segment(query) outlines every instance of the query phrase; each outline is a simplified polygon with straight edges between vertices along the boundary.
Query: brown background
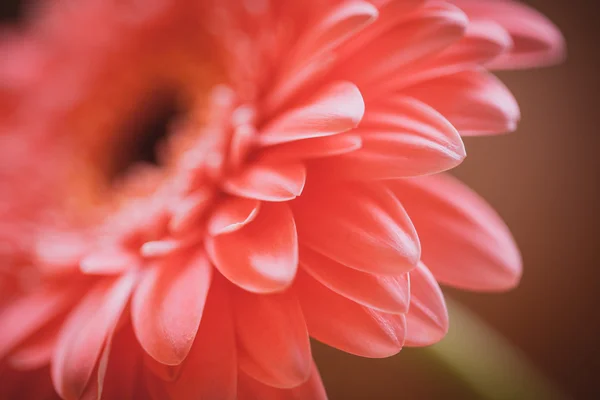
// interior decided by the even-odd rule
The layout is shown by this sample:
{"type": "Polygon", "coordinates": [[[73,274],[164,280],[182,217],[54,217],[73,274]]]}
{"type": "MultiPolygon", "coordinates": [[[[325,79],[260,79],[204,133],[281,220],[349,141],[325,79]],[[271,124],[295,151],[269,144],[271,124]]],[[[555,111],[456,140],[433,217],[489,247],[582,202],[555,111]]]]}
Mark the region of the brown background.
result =
{"type": "MultiPolygon", "coordinates": [[[[519,289],[506,294],[486,295],[446,291],[466,304],[501,332],[547,376],[575,399],[600,399],[600,310],[600,236],[599,219],[600,150],[599,109],[600,85],[600,3],[596,0],[530,0],[530,4],[550,17],[562,30],[568,43],[569,59],[564,65],[547,69],[502,73],[501,78],[512,90],[521,105],[523,119],[516,134],[490,138],[474,138],[467,141],[468,158],[456,173],[491,203],[510,226],[522,250],[526,271],[519,289]]],[[[389,360],[371,360],[348,356],[317,345],[316,354],[331,399],[433,399],[466,398],[455,383],[434,370],[423,357],[422,350],[404,351],[389,360]]]]}

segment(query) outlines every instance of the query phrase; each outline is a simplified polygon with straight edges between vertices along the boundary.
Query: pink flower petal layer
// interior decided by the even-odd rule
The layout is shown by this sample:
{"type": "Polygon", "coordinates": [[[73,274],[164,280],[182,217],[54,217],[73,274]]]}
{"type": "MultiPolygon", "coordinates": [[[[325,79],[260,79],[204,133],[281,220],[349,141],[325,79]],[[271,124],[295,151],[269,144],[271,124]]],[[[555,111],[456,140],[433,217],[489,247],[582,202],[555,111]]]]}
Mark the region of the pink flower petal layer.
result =
{"type": "Polygon", "coordinates": [[[404,315],[396,315],[383,313],[363,306],[333,292],[302,271],[299,271],[295,285],[310,334],[315,339],[346,352],[360,356],[378,358],[387,357],[398,353],[403,346],[406,329],[406,321],[404,315]]]}
{"type": "Polygon", "coordinates": [[[295,295],[292,291],[277,294],[265,295],[259,295],[240,290],[236,290],[233,301],[238,344],[240,350],[239,355],[239,366],[246,373],[255,379],[267,385],[282,388],[293,388],[303,383],[308,379],[311,369],[312,360],[308,333],[300,305],[295,295]]]}
{"type": "Polygon", "coordinates": [[[406,346],[427,346],[438,342],[445,336],[448,330],[448,314],[442,292],[435,278],[424,264],[420,263],[410,274],[411,295],[409,312],[406,316],[407,321],[406,346]]]}
{"type": "Polygon", "coordinates": [[[423,248],[423,260],[439,282],[466,289],[489,291],[504,290],[514,287],[520,279],[522,268],[522,262],[518,249],[507,228],[495,212],[485,201],[456,179],[448,175],[433,176],[396,181],[387,183],[409,212],[419,233],[423,248]]]}
{"type": "Polygon", "coordinates": [[[132,301],[132,322],[137,337],[144,350],[159,362],[168,365],[177,365],[183,362],[191,347],[201,320],[207,294],[210,286],[213,269],[204,254],[196,254],[190,258],[187,254],[163,262],[147,270],[135,292],[132,301]]]}
{"type": "Polygon", "coordinates": [[[298,241],[294,219],[288,205],[283,203],[263,203],[258,214],[252,222],[238,231],[206,239],[206,249],[212,261],[222,274],[237,285],[251,292],[267,293],[285,290],[291,283],[296,273],[298,261],[298,241]]]}
{"type": "Polygon", "coordinates": [[[312,362],[309,379],[306,382],[294,388],[288,389],[279,389],[262,384],[251,378],[243,373],[239,373],[238,390],[238,400],[323,400],[327,400],[327,396],[316,365],[312,362]]]}
{"type": "Polygon", "coordinates": [[[326,187],[326,191],[317,185],[292,204],[298,225],[298,230],[302,243],[308,247],[346,266],[370,273],[397,275],[410,271],[418,262],[420,255],[420,246],[417,234],[408,216],[398,201],[384,186],[374,183],[368,184],[338,184],[322,182],[326,187]]]}
{"type": "Polygon", "coordinates": [[[408,310],[410,294],[408,274],[403,274],[398,276],[376,275],[365,273],[342,265],[306,247],[300,247],[300,264],[305,271],[322,284],[331,290],[360,304],[373,309],[389,313],[406,313],[408,310]]]}

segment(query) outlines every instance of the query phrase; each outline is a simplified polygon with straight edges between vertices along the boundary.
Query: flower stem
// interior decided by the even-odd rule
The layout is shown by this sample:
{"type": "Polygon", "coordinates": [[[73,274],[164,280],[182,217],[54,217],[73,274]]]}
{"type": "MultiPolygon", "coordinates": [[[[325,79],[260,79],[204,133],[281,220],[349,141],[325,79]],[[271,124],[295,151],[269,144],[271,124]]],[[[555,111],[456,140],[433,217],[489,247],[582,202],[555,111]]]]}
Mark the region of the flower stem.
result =
{"type": "Polygon", "coordinates": [[[451,327],[446,338],[441,342],[429,348],[430,354],[445,365],[454,374],[461,379],[482,399],[496,400],[517,399],[537,400],[566,399],[566,395],[538,372],[524,356],[521,352],[509,343],[482,320],[455,301],[447,299],[450,315],[451,327]]]}

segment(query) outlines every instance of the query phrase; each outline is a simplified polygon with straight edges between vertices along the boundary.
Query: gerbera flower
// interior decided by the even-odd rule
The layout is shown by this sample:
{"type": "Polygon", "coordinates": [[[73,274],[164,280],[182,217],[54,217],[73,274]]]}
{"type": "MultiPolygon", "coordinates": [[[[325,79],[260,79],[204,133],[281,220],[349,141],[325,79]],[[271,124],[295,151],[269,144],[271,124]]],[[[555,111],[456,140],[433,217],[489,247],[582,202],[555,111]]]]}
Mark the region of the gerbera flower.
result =
{"type": "Polygon", "coordinates": [[[0,45],[10,61],[0,69],[1,90],[12,99],[0,111],[6,156],[2,165],[5,220],[0,233],[16,243],[4,257],[13,264],[1,278],[16,292],[0,300],[0,358],[13,369],[50,368],[55,390],[64,399],[92,398],[315,399],[326,397],[311,355],[309,336],[349,353],[370,357],[388,357],[406,346],[425,346],[441,340],[448,327],[447,311],[439,283],[475,290],[505,290],[517,284],[521,273],[520,255],[507,229],[487,204],[455,179],[441,173],[459,164],[466,157],[461,135],[486,135],[514,130],[520,113],[511,93],[486,69],[545,65],[559,61],[564,50],[561,35],[546,19],[528,7],[512,1],[425,1],[415,0],[278,2],[229,0],[126,2],[90,0],[48,5],[23,35],[0,45]],[[137,131],[140,119],[156,116],[156,97],[173,105],[177,113],[160,142],[137,131]]]}

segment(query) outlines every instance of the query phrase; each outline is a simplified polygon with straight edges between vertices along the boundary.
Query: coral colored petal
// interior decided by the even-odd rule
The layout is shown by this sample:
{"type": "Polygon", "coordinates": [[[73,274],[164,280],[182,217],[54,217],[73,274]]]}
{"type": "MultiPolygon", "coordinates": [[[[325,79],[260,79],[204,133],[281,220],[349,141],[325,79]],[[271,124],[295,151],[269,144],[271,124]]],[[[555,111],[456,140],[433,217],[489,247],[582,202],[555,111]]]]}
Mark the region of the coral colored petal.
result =
{"type": "Polygon", "coordinates": [[[306,87],[325,71],[332,64],[327,61],[333,58],[332,54],[335,49],[355,36],[362,29],[374,21],[378,14],[377,9],[371,4],[365,1],[353,1],[351,2],[344,2],[333,8],[317,23],[306,30],[306,34],[299,39],[290,56],[287,63],[282,67],[282,72],[266,101],[266,108],[270,110],[275,109],[287,101],[302,88],[306,87]]]}
{"type": "Polygon", "coordinates": [[[105,371],[102,390],[102,399],[110,400],[113,399],[145,399],[140,394],[140,383],[143,365],[142,357],[143,351],[140,347],[130,324],[127,324],[116,333],[112,341],[105,371]]]}
{"type": "Polygon", "coordinates": [[[151,372],[157,377],[164,381],[168,382],[172,382],[176,380],[179,376],[183,364],[172,366],[163,364],[157,361],[146,353],[144,356],[144,365],[147,370],[151,372]]]}
{"type": "Polygon", "coordinates": [[[494,21],[508,31],[512,38],[514,45],[510,51],[491,62],[488,67],[500,69],[518,69],[552,65],[563,61],[565,56],[565,40],[556,26],[544,16],[530,7],[520,2],[513,1],[451,0],[465,12],[474,23],[480,20],[494,21]]]}
{"type": "Polygon", "coordinates": [[[209,220],[207,228],[209,234],[214,236],[233,232],[242,228],[255,219],[260,207],[260,202],[256,200],[236,197],[227,197],[219,202],[212,214],[209,220]]]}
{"type": "Polygon", "coordinates": [[[482,70],[473,69],[423,82],[404,91],[407,95],[412,96],[426,103],[438,111],[448,119],[463,136],[493,134],[508,132],[514,130],[520,117],[520,111],[517,103],[510,91],[495,77],[482,70]]]}
{"type": "Polygon", "coordinates": [[[224,276],[237,285],[251,292],[264,293],[282,291],[290,285],[296,273],[298,261],[298,242],[294,218],[287,204],[283,203],[263,203],[255,220],[239,230],[231,233],[207,238],[206,243],[206,249],[214,264],[224,276]]]}
{"type": "Polygon", "coordinates": [[[387,314],[363,306],[333,292],[302,271],[299,271],[294,286],[298,295],[311,337],[346,352],[360,356],[378,358],[387,357],[398,353],[403,346],[406,327],[405,315],[387,314]]]}
{"type": "Polygon", "coordinates": [[[179,233],[187,231],[196,227],[211,203],[213,199],[213,194],[207,190],[199,190],[185,197],[173,205],[172,204],[171,217],[169,224],[169,230],[174,233],[179,233]]]}
{"type": "Polygon", "coordinates": [[[406,208],[415,224],[423,245],[423,261],[441,283],[472,290],[494,291],[512,288],[518,283],[522,270],[522,262],[518,249],[507,228],[496,213],[485,201],[459,181],[448,175],[439,175],[391,182],[388,184],[406,208]]]}
{"type": "Polygon", "coordinates": [[[268,295],[258,295],[238,289],[232,297],[235,324],[239,349],[238,358],[240,369],[255,379],[267,385],[280,388],[292,388],[304,383],[309,377],[312,360],[308,333],[300,305],[295,295],[292,291],[268,295]]]}
{"type": "Polygon", "coordinates": [[[315,279],[331,290],[364,306],[388,313],[406,313],[408,309],[410,294],[408,275],[404,274],[397,276],[374,275],[362,272],[342,265],[306,247],[300,246],[300,266],[315,279]]]}
{"type": "Polygon", "coordinates": [[[179,378],[174,382],[164,384],[165,389],[172,399],[197,399],[232,400],[236,399],[237,371],[236,348],[235,335],[231,307],[226,287],[222,279],[215,276],[207,301],[202,321],[192,348],[181,370],[179,378]]]}
{"type": "Polygon", "coordinates": [[[203,252],[190,256],[186,254],[161,263],[147,270],[135,292],[132,299],[132,320],[135,333],[141,345],[147,353],[163,364],[170,365],[178,365],[184,360],[190,350],[201,320],[206,298],[212,277],[212,268],[203,252]]]}
{"type": "Polygon", "coordinates": [[[101,275],[114,274],[119,274],[125,271],[138,268],[141,262],[138,254],[134,253],[129,250],[115,246],[110,246],[93,251],[81,259],[80,264],[81,271],[87,274],[97,274],[101,275]]]}
{"type": "Polygon", "coordinates": [[[363,143],[360,135],[349,133],[318,138],[308,139],[291,142],[266,148],[260,156],[260,159],[272,162],[278,162],[294,160],[303,160],[315,158],[328,157],[347,153],[359,149],[363,143]]]}
{"type": "Polygon", "coordinates": [[[239,375],[238,386],[238,400],[327,400],[327,395],[316,366],[313,361],[311,364],[310,376],[306,382],[294,388],[288,389],[279,389],[265,385],[253,379],[241,371],[239,375]]]}
{"type": "Polygon", "coordinates": [[[364,184],[339,184],[324,182],[311,187],[304,195],[292,203],[299,235],[304,245],[346,266],[370,273],[397,275],[410,271],[417,263],[420,257],[420,246],[417,234],[408,216],[399,202],[384,186],[376,183],[364,184]]]}
{"type": "Polygon", "coordinates": [[[439,56],[434,62],[437,65],[457,65],[469,63],[481,64],[494,59],[506,52],[510,50],[513,45],[512,39],[509,33],[500,25],[492,21],[486,20],[481,21],[470,21],[467,27],[464,37],[454,45],[450,47],[439,56]]]}
{"type": "Polygon", "coordinates": [[[137,276],[131,273],[115,279],[106,279],[98,283],[85,297],[79,305],[68,318],[60,334],[53,360],[51,372],[55,388],[61,397],[66,400],[77,399],[82,395],[96,367],[99,358],[105,345],[112,335],[118,321],[128,301],[137,276]]]}
{"type": "Polygon", "coordinates": [[[347,82],[336,82],[328,86],[306,104],[297,108],[285,112],[279,117],[267,125],[260,133],[259,142],[263,145],[271,145],[304,139],[327,136],[347,131],[357,126],[364,114],[364,103],[360,92],[354,84],[347,82]]]}
{"type": "Polygon", "coordinates": [[[372,108],[366,114],[360,126],[354,133],[361,133],[363,145],[361,149],[341,156],[324,159],[311,164],[312,168],[349,179],[368,180],[387,179],[422,175],[440,172],[457,166],[466,156],[465,148],[458,132],[445,118],[434,109],[416,99],[400,96],[396,96],[383,104],[372,108]]]}
{"type": "Polygon", "coordinates": [[[287,201],[293,199],[301,194],[305,184],[306,178],[306,170],[304,165],[300,163],[266,163],[260,162],[245,167],[242,172],[227,179],[223,184],[223,189],[229,193],[234,195],[252,199],[267,201],[278,202],[287,201]]]}
{"type": "Polygon", "coordinates": [[[26,296],[21,297],[11,302],[1,310],[0,319],[0,359],[7,355],[10,351],[52,320],[54,318],[65,311],[77,301],[77,296],[81,295],[82,290],[77,289],[49,288],[46,290],[41,289],[26,296]]]}
{"type": "Polygon", "coordinates": [[[372,85],[376,83],[383,82],[393,76],[408,65],[420,61],[438,53],[462,37],[468,22],[463,12],[450,4],[434,3],[424,7],[402,19],[396,21],[396,25],[374,37],[370,43],[365,43],[362,48],[357,49],[356,45],[350,44],[351,50],[345,50],[352,55],[342,61],[336,75],[356,83],[365,92],[367,97],[372,85]]]}
{"type": "Polygon", "coordinates": [[[8,364],[15,369],[24,370],[34,370],[48,365],[52,357],[64,319],[59,317],[34,335],[16,348],[10,355],[8,359],[8,364]]]}
{"type": "Polygon", "coordinates": [[[448,330],[448,313],[442,292],[435,278],[423,263],[419,263],[418,267],[410,272],[410,286],[411,295],[409,312],[406,316],[407,323],[406,346],[427,346],[439,342],[446,334],[448,330]]]}

